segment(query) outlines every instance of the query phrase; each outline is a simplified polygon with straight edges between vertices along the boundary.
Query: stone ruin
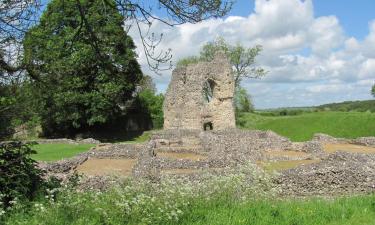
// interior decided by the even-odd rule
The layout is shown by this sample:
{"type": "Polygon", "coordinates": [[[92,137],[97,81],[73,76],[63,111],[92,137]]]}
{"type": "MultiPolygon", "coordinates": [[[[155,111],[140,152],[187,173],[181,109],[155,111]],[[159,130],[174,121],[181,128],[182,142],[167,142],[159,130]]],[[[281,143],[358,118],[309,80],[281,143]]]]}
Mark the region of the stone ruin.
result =
{"type": "Polygon", "coordinates": [[[235,116],[233,103],[234,91],[234,83],[231,66],[227,58],[222,53],[218,53],[212,62],[201,62],[197,64],[191,65],[181,68],[175,69],[172,74],[172,78],[165,96],[164,107],[164,129],[183,129],[206,130],[223,130],[229,128],[235,128],[235,116]]]}
{"type": "Polygon", "coordinates": [[[50,174],[66,180],[73,172],[77,171],[86,175],[81,184],[84,189],[97,188],[104,189],[119,179],[111,176],[115,172],[123,177],[145,178],[157,182],[161,179],[182,177],[192,180],[204,179],[206,173],[223,176],[229,173],[236,173],[249,163],[262,171],[266,171],[269,166],[282,166],[276,173],[272,182],[281,189],[281,195],[303,196],[308,195],[325,195],[355,193],[373,193],[375,189],[375,137],[369,137],[353,139],[336,138],[323,134],[316,134],[311,141],[303,142],[294,142],[271,131],[241,130],[235,128],[235,121],[233,103],[234,84],[229,63],[225,57],[219,55],[211,62],[206,62],[177,69],[173,73],[172,79],[167,92],[164,107],[164,130],[153,132],[148,142],[141,144],[101,143],[89,151],[82,153],[71,158],[55,162],[42,162],[38,164],[50,174]]]}

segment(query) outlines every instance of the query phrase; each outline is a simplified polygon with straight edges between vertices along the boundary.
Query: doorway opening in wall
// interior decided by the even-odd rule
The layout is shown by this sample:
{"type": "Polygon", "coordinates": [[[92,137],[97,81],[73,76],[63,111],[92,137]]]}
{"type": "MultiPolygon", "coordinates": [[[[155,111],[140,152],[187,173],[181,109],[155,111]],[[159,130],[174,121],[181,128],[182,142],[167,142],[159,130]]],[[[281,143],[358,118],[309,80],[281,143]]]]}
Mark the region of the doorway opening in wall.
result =
{"type": "Polygon", "coordinates": [[[206,122],[208,123],[204,123],[203,126],[204,131],[211,130],[213,130],[213,126],[212,122],[206,122]]]}
{"type": "Polygon", "coordinates": [[[211,102],[212,98],[214,97],[213,94],[214,94],[215,82],[213,80],[209,79],[208,79],[204,82],[203,87],[203,96],[205,103],[207,103],[211,102]]]}

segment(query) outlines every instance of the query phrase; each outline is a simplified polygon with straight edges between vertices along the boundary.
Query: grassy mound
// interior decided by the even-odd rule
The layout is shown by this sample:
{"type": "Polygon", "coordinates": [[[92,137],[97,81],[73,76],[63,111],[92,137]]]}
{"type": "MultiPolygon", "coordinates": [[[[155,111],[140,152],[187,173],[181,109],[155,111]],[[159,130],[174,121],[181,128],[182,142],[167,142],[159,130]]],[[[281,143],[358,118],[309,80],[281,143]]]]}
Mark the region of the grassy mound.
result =
{"type": "Polygon", "coordinates": [[[325,133],[335,137],[352,138],[367,136],[375,136],[375,114],[363,112],[312,112],[310,113],[306,113],[294,116],[265,116],[249,113],[241,114],[238,120],[239,127],[248,129],[271,130],[281,135],[289,138],[293,141],[306,141],[311,139],[314,133],[325,133]]]}

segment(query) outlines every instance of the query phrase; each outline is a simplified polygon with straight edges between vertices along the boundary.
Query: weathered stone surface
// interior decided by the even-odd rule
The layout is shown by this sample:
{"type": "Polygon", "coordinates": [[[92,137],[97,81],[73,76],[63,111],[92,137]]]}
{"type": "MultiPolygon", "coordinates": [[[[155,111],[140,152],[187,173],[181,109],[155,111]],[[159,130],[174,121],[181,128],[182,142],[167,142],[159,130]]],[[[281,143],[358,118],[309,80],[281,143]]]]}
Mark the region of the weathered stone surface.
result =
{"type": "Polygon", "coordinates": [[[91,138],[85,138],[87,139],[83,139],[79,141],[79,143],[88,144],[98,144],[102,143],[98,140],[91,138]]]}
{"type": "Polygon", "coordinates": [[[322,142],[318,141],[308,141],[304,143],[303,143],[302,147],[302,151],[304,152],[311,153],[319,154],[324,153],[324,150],[322,142]]]}
{"type": "MultiPolygon", "coordinates": [[[[274,178],[274,184],[279,187],[284,195],[326,195],[375,192],[375,154],[369,154],[338,152],[330,154],[324,151],[323,146],[334,141],[349,143],[351,140],[328,138],[299,143],[293,143],[288,139],[269,131],[254,131],[234,129],[207,131],[177,129],[154,132],[148,144],[101,144],[87,152],[65,160],[49,163],[40,163],[41,167],[46,169],[49,174],[56,175],[63,180],[70,176],[77,166],[83,163],[90,158],[109,158],[138,159],[133,168],[132,176],[136,178],[144,178],[157,182],[165,176],[185,176],[189,179],[199,179],[201,173],[215,173],[225,175],[227,171],[231,171],[251,163],[277,161],[317,159],[317,163],[301,165],[293,169],[281,170],[279,176],[274,178]],[[176,158],[166,157],[170,153],[177,154],[181,153],[202,156],[198,161],[191,158],[176,158]]],[[[104,177],[91,177],[85,178],[82,184],[87,188],[105,188],[118,179],[104,177]]],[[[369,139],[363,138],[360,143],[367,143],[369,139]]]]}
{"type": "Polygon", "coordinates": [[[315,141],[320,142],[324,144],[325,143],[348,143],[349,141],[349,140],[342,138],[336,138],[326,134],[320,133],[314,134],[312,141],[315,141]]]}
{"type": "Polygon", "coordinates": [[[337,152],[318,163],[298,167],[298,168],[283,171],[281,175],[275,180],[281,188],[284,195],[325,195],[336,194],[374,192],[375,190],[375,155],[361,154],[355,154],[343,152],[337,152]]]}
{"type": "Polygon", "coordinates": [[[197,64],[181,68],[175,69],[172,74],[172,78],[165,96],[164,107],[164,129],[188,129],[203,130],[205,126],[209,124],[213,130],[221,130],[235,127],[235,119],[233,103],[234,91],[234,83],[231,65],[223,53],[217,55],[213,61],[209,62],[201,62],[197,64]],[[204,94],[207,89],[212,91],[212,99],[205,100],[204,94]]]}
{"type": "Polygon", "coordinates": [[[83,153],[76,156],[72,157],[68,159],[61,160],[54,162],[48,162],[50,163],[45,162],[41,162],[39,163],[39,167],[45,170],[49,173],[69,173],[73,170],[79,165],[86,161],[88,159],[89,155],[88,153],[83,153]]]}
{"type": "Polygon", "coordinates": [[[375,137],[362,137],[355,139],[350,143],[364,145],[366,146],[375,147],[375,137]]]}
{"type": "Polygon", "coordinates": [[[91,138],[82,139],[76,140],[64,138],[60,138],[56,139],[40,139],[36,140],[37,143],[42,144],[60,143],[69,144],[98,144],[102,143],[98,140],[91,138]]]}

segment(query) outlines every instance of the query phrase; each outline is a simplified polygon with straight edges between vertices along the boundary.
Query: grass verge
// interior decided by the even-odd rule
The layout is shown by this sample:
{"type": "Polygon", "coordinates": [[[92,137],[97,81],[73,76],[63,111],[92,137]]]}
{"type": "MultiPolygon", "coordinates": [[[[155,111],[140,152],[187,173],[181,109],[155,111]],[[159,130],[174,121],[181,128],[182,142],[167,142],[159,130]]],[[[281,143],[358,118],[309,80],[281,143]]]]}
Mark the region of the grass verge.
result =
{"type": "Polygon", "coordinates": [[[39,161],[55,161],[60,160],[66,158],[72,157],[82,152],[88,151],[90,148],[96,146],[93,144],[70,144],[56,143],[53,143],[49,144],[39,144],[32,146],[32,149],[36,150],[37,154],[32,155],[32,158],[39,161]]]}
{"type": "Polygon", "coordinates": [[[345,197],[333,199],[314,198],[301,200],[291,199],[279,199],[275,198],[277,191],[270,183],[270,177],[251,166],[246,169],[236,169],[232,175],[207,177],[203,180],[169,179],[163,179],[159,182],[139,182],[128,179],[122,184],[104,192],[91,190],[91,191],[78,192],[69,188],[61,188],[56,191],[50,191],[50,195],[40,201],[27,204],[17,203],[0,218],[0,222],[5,224],[50,225],[69,224],[74,225],[110,224],[114,225],[121,224],[186,224],[204,225],[208,224],[223,225],[231,224],[276,225],[352,225],[375,224],[375,195],[345,197]]]}

